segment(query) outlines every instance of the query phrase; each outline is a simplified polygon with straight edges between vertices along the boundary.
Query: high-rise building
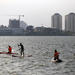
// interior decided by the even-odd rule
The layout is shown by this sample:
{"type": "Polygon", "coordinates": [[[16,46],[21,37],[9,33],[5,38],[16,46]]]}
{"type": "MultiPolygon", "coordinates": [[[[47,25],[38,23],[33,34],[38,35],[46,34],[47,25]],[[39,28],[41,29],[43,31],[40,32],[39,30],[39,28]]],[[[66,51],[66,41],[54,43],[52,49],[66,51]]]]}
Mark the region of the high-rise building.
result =
{"type": "Polygon", "coordinates": [[[75,32],[75,13],[71,13],[65,16],[65,31],[74,32],[75,32]]]}
{"type": "Polygon", "coordinates": [[[26,22],[22,21],[20,21],[20,28],[23,28],[25,31],[27,27],[28,26],[26,22]]]}
{"type": "Polygon", "coordinates": [[[52,25],[51,24],[52,28],[56,28],[57,29],[62,30],[62,17],[59,13],[55,13],[51,18],[52,22],[51,21],[52,25]]]}
{"type": "Polygon", "coordinates": [[[15,20],[11,20],[10,18],[9,23],[9,28],[20,28],[19,20],[13,19],[15,20]]]}

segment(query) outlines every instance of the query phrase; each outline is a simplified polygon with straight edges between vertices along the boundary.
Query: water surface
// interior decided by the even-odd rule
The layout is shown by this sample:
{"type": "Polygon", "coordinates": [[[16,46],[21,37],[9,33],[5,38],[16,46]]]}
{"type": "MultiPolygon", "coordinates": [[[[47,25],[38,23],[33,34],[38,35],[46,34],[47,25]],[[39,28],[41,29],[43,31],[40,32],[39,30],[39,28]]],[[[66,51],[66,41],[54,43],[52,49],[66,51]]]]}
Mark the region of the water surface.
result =
{"type": "Polygon", "coordinates": [[[1,36],[0,39],[0,51],[8,51],[8,45],[11,45],[13,49],[13,53],[14,52],[20,53],[19,52],[18,48],[19,49],[18,45],[20,42],[23,43],[23,44],[25,48],[25,56],[24,58],[16,57],[12,57],[11,55],[1,54],[0,55],[0,75],[74,75],[75,73],[75,54],[74,56],[75,50],[75,37],[73,36],[1,36]],[[54,50],[57,49],[60,53],[60,59],[64,60],[63,61],[62,63],[52,63],[51,60],[53,56],[54,50]],[[32,57],[27,57],[27,55],[32,55],[32,57]]]}

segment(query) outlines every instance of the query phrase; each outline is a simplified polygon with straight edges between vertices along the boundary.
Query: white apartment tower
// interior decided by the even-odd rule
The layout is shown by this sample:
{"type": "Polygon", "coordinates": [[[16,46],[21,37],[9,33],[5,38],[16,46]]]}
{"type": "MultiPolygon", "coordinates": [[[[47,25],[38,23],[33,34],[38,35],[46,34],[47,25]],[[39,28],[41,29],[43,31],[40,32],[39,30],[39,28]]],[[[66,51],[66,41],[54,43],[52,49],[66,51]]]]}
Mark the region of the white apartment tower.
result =
{"type": "Polygon", "coordinates": [[[57,29],[62,30],[62,17],[59,13],[55,13],[51,18],[52,22],[51,21],[52,25],[52,28],[56,28],[57,29]]]}
{"type": "Polygon", "coordinates": [[[65,16],[65,31],[74,32],[75,32],[75,13],[71,13],[65,16]]]}

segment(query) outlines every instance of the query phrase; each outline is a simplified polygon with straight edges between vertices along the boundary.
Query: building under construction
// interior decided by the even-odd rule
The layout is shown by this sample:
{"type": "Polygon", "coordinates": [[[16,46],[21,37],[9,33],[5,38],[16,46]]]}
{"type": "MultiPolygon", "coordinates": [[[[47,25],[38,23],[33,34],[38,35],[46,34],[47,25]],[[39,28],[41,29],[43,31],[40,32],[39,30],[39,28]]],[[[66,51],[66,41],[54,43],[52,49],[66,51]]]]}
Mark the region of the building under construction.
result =
{"type": "Polygon", "coordinates": [[[9,26],[7,27],[12,28],[20,28],[20,25],[19,20],[13,19],[15,20],[11,20],[10,18],[9,22],[9,26]]]}

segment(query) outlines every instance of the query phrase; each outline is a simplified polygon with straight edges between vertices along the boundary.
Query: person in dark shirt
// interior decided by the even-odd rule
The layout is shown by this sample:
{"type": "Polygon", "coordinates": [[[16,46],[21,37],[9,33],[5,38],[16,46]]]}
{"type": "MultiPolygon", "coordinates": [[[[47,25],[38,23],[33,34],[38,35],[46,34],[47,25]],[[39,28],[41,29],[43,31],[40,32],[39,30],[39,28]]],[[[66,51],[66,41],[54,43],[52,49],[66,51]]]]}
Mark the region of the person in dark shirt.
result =
{"type": "Polygon", "coordinates": [[[24,58],[24,47],[22,43],[19,43],[21,44],[17,46],[20,46],[20,53],[22,57],[22,54],[24,58]]]}

